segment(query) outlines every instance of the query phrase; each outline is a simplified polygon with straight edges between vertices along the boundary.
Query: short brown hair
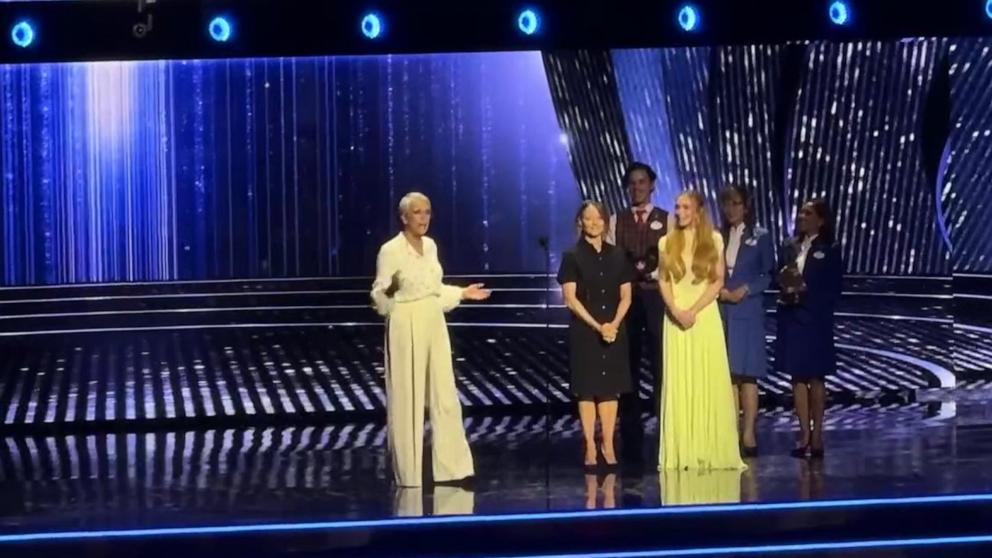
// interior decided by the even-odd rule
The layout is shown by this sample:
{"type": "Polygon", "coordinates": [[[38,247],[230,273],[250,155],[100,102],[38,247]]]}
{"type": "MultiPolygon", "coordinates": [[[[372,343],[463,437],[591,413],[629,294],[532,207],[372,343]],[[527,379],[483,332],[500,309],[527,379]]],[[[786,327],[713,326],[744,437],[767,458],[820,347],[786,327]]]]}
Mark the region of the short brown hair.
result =
{"type": "Polygon", "coordinates": [[[588,207],[593,207],[597,210],[604,222],[604,235],[608,234],[610,221],[610,213],[604,204],[600,202],[592,200],[585,200],[580,205],[575,218],[578,238],[582,238],[582,215],[588,207]]]}

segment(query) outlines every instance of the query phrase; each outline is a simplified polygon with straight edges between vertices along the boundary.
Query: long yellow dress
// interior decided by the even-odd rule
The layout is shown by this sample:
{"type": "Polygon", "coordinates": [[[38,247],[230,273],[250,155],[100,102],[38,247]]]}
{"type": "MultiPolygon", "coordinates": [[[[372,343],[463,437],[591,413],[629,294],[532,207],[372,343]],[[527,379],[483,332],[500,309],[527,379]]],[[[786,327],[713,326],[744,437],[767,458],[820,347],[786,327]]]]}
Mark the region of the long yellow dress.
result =
{"type": "Polygon", "coordinates": [[[728,469],[695,469],[691,470],[667,469],[658,473],[661,501],[663,505],[723,504],[740,503],[742,499],[741,487],[742,483],[742,475],[749,474],[745,471],[728,469]]]}
{"type": "MultiPolygon", "coordinates": [[[[717,302],[713,301],[699,312],[692,328],[684,329],[666,312],[663,328],[663,370],[660,412],[659,470],[680,469],[746,469],[740,455],[732,387],[724,332],[717,302]]],[[[692,242],[686,242],[686,249],[682,255],[686,271],[681,280],[672,284],[674,303],[681,308],[688,308],[695,304],[709,284],[705,279],[695,284],[692,269],[692,242]]],[[[714,238],[722,267],[724,249],[721,234],[713,232],[714,238]]],[[[659,254],[664,256],[667,236],[659,240],[659,254]]]]}

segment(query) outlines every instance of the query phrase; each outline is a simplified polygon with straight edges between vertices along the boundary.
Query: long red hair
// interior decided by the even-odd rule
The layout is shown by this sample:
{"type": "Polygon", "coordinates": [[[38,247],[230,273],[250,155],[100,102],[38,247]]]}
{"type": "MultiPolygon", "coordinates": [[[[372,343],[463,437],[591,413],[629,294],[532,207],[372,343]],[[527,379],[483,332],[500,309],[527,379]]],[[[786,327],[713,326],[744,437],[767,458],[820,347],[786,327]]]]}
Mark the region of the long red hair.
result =
{"type": "MultiPolygon", "coordinates": [[[[690,200],[695,210],[695,234],[693,239],[691,267],[695,284],[704,280],[716,282],[719,257],[716,245],[713,239],[714,228],[705,206],[705,198],[697,191],[685,191],[677,198],[690,200]]],[[[686,275],[686,267],[682,257],[686,242],[685,228],[676,223],[675,229],[668,233],[662,263],[662,277],[664,281],[679,281],[686,275]]]]}

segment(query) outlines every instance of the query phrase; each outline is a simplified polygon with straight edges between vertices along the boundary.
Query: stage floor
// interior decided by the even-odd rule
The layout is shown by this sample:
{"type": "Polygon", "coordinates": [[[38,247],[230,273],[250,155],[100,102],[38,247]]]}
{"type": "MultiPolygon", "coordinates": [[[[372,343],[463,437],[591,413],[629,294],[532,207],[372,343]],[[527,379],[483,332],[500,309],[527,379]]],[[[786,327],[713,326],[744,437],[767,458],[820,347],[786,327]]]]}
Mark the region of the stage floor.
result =
{"type": "MultiPolygon", "coordinates": [[[[657,421],[648,415],[644,464],[626,463],[614,473],[583,474],[579,427],[568,390],[566,313],[544,276],[494,276],[485,280],[498,289],[490,302],[459,309],[450,320],[458,385],[478,474],[473,488],[435,486],[427,477],[423,489],[399,490],[392,485],[385,436],[381,320],[369,310],[366,277],[0,288],[0,547],[61,556],[82,547],[96,555],[215,556],[215,534],[276,524],[281,537],[232,535],[223,542],[240,555],[324,556],[330,540],[348,557],[390,555],[346,545],[387,541],[404,556],[441,556],[434,551],[414,552],[407,542],[420,537],[440,541],[488,529],[487,553],[452,548],[446,556],[504,556],[495,549],[540,515],[553,516],[514,557],[565,548],[541,543],[560,529],[583,530],[591,545],[601,549],[621,533],[646,533],[642,548],[661,542],[672,548],[845,537],[922,536],[934,513],[959,514],[927,535],[992,533],[992,502],[953,498],[915,512],[919,523],[902,523],[903,507],[892,498],[992,493],[992,326],[986,277],[960,300],[950,281],[931,278],[848,278],[838,318],[839,367],[831,379],[826,458],[821,462],[789,458],[795,435],[787,378],[773,372],[761,385],[764,405],[759,424],[761,453],[744,472],[656,472],[657,421]],[[694,524],[690,517],[644,515],[716,503],[736,511],[755,506],[759,519],[719,510],[727,518],[694,524]],[[189,547],[135,540],[133,529],[166,529],[172,536],[202,526],[210,532],[189,547]],[[604,516],[612,528],[583,527],[588,509],[630,511],[642,521],[666,523],[668,531],[655,533],[632,518],[604,516]],[[832,506],[831,501],[882,498],[875,508],[832,506]],[[779,507],[786,502],[826,503],[825,512],[779,507]],[[297,528],[308,521],[315,530],[305,545],[297,528]],[[455,525],[409,523],[465,516],[455,525]],[[261,541],[270,544],[265,554],[251,553],[261,541]],[[850,530],[853,524],[888,530],[850,530]]],[[[775,336],[773,293],[769,294],[767,339],[775,336]]],[[[640,393],[647,401],[652,385],[645,374],[640,393]]],[[[954,278],[963,289],[979,278],[954,278]]],[[[851,548],[853,555],[879,555],[851,548]]]]}
{"type": "Polygon", "coordinates": [[[750,461],[746,472],[657,472],[655,468],[657,442],[656,421],[649,417],[645,466],[628,463],[614,474],[585,475],[580,464],[580,436],[577,420],[571,416],[472,417],[466,420],[478,472],[474,490],[434,486],[427,477],[423,489],[396,489],[391,484],[382,423],[293,426],[190,431],[5,437],[0,444],[0,534],[27,532],[367,519],[452,514],[495,514],[716,503],[779,502],[825,499],[874,498],[992,492],[992,403],[975,402],[914,404],[885,407],[835,406],[828,411],[827,457],[821,462],[792,459],[787,454],[795,436],[792,416],[783,409],[763,411],[760,422],[761,456],[750,461]]]}

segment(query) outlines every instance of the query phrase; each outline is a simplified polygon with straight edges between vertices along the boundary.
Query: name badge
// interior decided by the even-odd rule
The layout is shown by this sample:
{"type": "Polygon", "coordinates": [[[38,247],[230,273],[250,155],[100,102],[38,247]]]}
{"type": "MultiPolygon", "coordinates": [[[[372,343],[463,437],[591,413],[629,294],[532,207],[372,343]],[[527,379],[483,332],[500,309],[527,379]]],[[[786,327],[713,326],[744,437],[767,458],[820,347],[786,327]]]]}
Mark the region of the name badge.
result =
{"type": "Polygon", "coordinates": [[[821,251],[818,251],[813,253],[813,257],[816,259],[821,260],[825,258],[825,253],[821,251]]]}
{"type": "Polygon", "coordinates": [[[757,238],[751,237],[753,238],[746,239],[745,244],[752,247],[757,245],[757,238]]]}
{"type": "Polygon", "coordinates": [[[664,225],[659,221],[655,220],[650,223],[649,228],[656,231],[662,229],[664,225]]]}

